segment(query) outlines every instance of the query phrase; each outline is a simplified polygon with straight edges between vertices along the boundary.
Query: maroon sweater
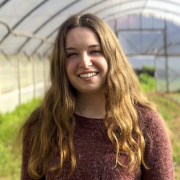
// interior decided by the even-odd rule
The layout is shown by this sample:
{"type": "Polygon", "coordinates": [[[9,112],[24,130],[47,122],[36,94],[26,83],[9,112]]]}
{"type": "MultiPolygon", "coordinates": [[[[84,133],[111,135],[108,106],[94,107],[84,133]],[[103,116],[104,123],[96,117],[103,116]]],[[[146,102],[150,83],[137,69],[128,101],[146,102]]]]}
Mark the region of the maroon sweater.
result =
{"type": "MultiPolygon", "coordinates": [[[[108,137],[107,132],[102,119],[95,119],[87,118],[76,115],[76,123],[74,139],[74,144],[76,152],[77,158],[77,165],[74,173],[70,180],[143,180],[174,180],[173,171],[173,166],[170,142],[166,131],[163,122],[158,114],[144,108],[140,108],[141,118],[139,118],[140,126],[144,136],[146,145],[145,148],[145,162],[149,168],[147,171],[143,166],[139,167],[138,173],[129,172],[124,168],[118,165],[116,168],[113,168],[115,164],[115,151],[113,146],[111,142],[108,137]]],[[[46,174],[42,179],[51,180],[68,180],[67,175],[71,166],[66,165],[63,172],[61,177],[56,177],[57,172],[49,172],[48,169],[51,165],[56,164],[59,160],[59,155],[52,152],[49,157],[49,161],[46,174]]],[[[27,165],[29,157],[29,142],[27,141],[23,143],[23,157],[21,175],[21,180],[32,180],[28,174],[27,169],[27,165]]],[[[121,152],[120,153],[121,162],[125,164],[128,162],[128,157],[125,153],[121,152]]]]}

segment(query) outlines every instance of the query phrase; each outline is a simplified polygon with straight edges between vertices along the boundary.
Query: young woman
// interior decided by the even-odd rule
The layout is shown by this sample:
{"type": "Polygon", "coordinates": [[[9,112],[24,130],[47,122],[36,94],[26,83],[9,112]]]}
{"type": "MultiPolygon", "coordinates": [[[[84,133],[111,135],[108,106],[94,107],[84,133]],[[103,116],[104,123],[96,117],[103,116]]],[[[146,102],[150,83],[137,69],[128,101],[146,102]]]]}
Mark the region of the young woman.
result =
{"type": "Polygon", "coordinates": [[[69,179],[76,180],[138,180],[142,179],[149,180],[173,180],[173,167],[170,143],[163,122],[151,103],[142,94],[137,78],[122,51],[116,37],[108,25],[103,21],[94,15],[90,14],[84,15],[75,15],[66,20],[61,26],[55,42],[51,60],[51,86],[44,99],[42,105],[33,112],[22,128],[23,134],[23,153],[21,177],[22,180],[38,179],[55,180],[65,180],[69,179]]]}

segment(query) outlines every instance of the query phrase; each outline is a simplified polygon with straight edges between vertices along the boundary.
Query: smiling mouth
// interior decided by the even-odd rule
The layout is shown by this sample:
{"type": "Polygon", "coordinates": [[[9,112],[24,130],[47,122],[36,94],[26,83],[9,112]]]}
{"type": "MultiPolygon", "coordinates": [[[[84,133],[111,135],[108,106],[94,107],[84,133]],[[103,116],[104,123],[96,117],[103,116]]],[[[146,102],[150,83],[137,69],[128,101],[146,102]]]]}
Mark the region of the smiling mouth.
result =
{"type": "Polygon", "coordinates": [[[98,72],[94,72],[92,73],[86,73],[78,75],[79,77],[83,78],[87,78],[95,76],[99,73],[98,72]]]}

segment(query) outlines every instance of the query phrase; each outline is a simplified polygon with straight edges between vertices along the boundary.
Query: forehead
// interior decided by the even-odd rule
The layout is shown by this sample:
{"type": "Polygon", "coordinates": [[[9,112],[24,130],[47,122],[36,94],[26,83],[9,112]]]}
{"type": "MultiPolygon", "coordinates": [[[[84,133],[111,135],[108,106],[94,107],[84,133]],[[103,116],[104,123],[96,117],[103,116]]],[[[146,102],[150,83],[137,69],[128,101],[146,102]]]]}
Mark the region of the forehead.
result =
{"type": "Polygon", "coordinates": [[[75,28],[74,28],[68,31],[68,32],[66,36],[66,43],[65,45],[66,47],[70,45],[90,45],[96,43],[94,44],[99,44],[99,40],[95,32],[89,28],[85,27],[77,27],[75,28]]]}

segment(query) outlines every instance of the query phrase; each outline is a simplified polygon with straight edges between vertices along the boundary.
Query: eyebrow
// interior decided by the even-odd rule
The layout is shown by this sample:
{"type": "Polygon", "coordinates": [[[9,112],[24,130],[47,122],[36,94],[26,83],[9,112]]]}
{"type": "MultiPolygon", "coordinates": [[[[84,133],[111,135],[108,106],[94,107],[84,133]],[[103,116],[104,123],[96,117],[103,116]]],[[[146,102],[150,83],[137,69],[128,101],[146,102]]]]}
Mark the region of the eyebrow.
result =
{"type": "MultiPolygon", "coordinates": [[[[96,44],[88,46],[88,48],[95,47],[100,47],[100,44],[96,44]]],[[[65,50],[76,50],[76,48],[72,47],[67,47],[69,48],[65,48],[65,50]]]]}

